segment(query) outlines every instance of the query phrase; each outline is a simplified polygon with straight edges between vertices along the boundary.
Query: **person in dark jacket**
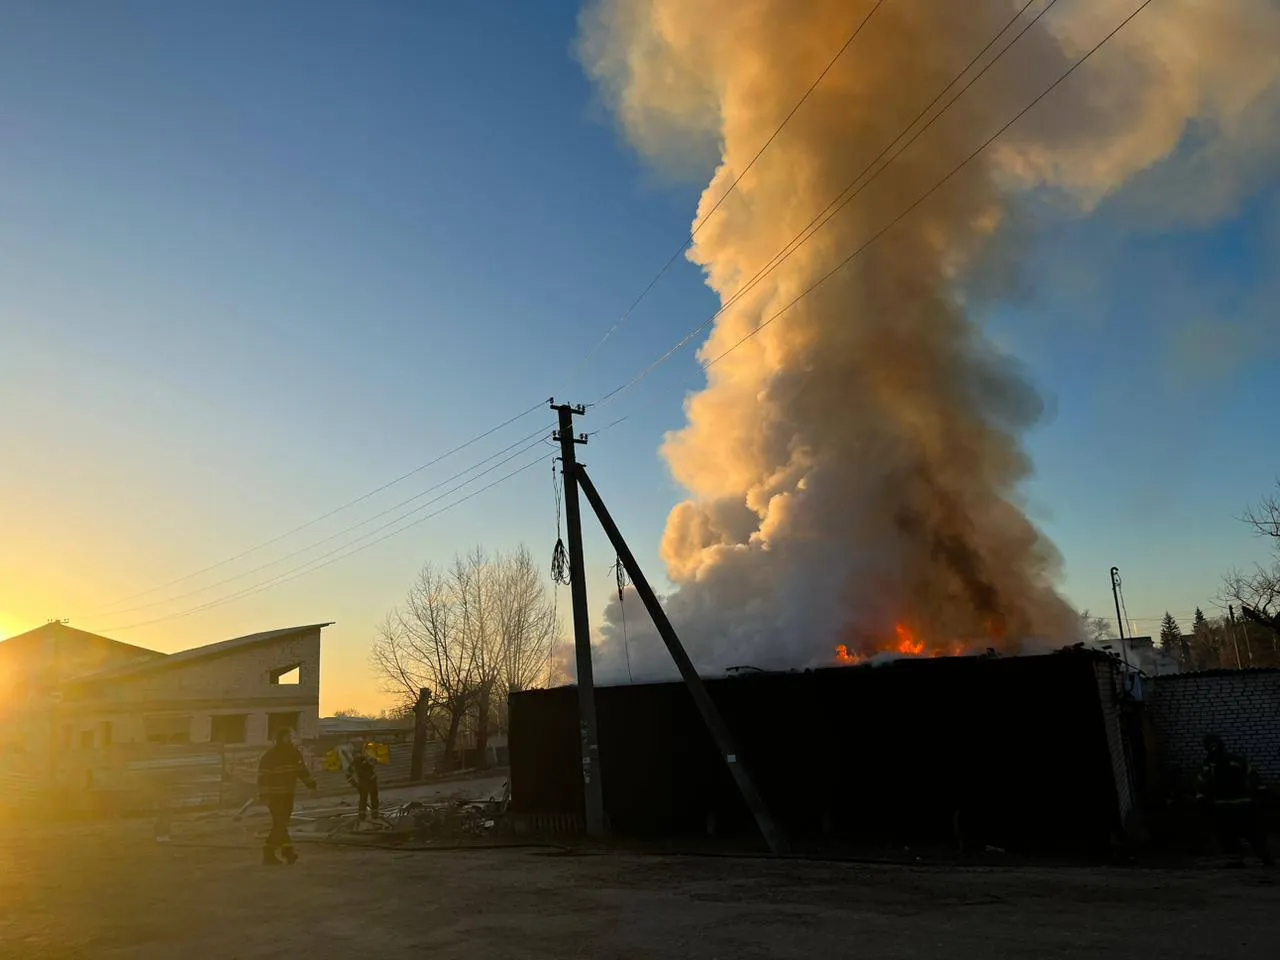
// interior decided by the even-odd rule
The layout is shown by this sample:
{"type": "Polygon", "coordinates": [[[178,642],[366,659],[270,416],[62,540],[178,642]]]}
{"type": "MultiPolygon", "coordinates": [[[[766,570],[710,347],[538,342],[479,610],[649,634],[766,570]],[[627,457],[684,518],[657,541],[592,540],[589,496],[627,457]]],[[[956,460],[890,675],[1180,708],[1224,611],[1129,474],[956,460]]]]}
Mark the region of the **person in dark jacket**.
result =
{"type": "Polygon", "coordinates": [[[1227,752],[1221,736],[1210,734],[1204,738],[1206,757],[1197,780],[1197,799],[1210,807],[1221,846],[1228,855],[1239,855],[1243,838],[1266,865],[1273,864],[1260,799],[1261,790],[1258,775],[1247,759],[1227,752]]]}
{"type": "Polygon", "coordinates": [[[293,743],[289,729],[277,732],[275,745],[266,752],[260,760],[258,778],[259,798],[267,806],[271,816],[272,826],[263,848],[263,865],[278,865],[277,851],[292,865],[298,859],[288,832],[288,826],[293,810],[296,783],[300,781],[314,791],[317,785],[308,771],[303,756],[293,743]]]}
{"type": "Polygon", "coordinates": [[[368,754],[362,743],[354,749],[352,758],[346,773],[347,780],[358,792],[358,820],[363,821],[371,807],[373,817],[377,818],[379,814],[378,776],[375,762],[368,754]]]}

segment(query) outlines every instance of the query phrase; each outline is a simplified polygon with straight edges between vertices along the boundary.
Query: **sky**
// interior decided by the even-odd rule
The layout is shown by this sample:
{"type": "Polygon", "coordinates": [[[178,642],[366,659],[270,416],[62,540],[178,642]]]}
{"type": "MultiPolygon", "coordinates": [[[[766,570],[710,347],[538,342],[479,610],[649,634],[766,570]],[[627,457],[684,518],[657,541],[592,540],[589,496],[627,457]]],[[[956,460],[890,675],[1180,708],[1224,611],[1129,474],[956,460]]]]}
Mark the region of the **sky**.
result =
{"type": "MultiPolygon", "coordinates": [[[[288,624],[335,621],[324,637],[322,711],[387,706],[366,659],[378,620],[400,600],[419,566],[480,544],[497,550],[523,543],[548,562],[557,535],[550,446],[516,443],[554,420],[542,408],[377,494],[263,548],[245,552],[395,479],[552,396],[588,404],[633,377],[716,309],[696,267],[678,260],[598,353],[594,348],[682,242],[710,169],[677,180],[647,168],[620,136],[575,59],[576,2],[473,4],[220,3],[10,4],[0,42],[0,637],[55,619],[166,652],[288,624]],[[421,518],[529,463],[528,469],[438,515],[315,572],[186,616],[176,615],[286,572],[401,514],[398,509],[347,535],[339,532],[420,493],[421,518]],[[428,506],[458,480],[423,492],[487,458],[494,471],[428,506]]],[[[1087,216],[1052,220],[1036,237],[1018,300],[978,306],[994,339],[1023,361],[1052,413],[1026,439],[1038,471],[1024,492],[1033,516],[1064,554],[1063,592],[1078,607],[1111,615],[1110,566],[1120,567],[1133,629],[1154,634],[1166,609],[1187,623],[1196,605],[1210,612],[1221,573],[1263,559],[1266,548],[1234,517],[1272,487],[1280,470],[1274,357],[1280,186],[1271,182],[1214,228],[1136,231],[1109,200],[1087,216]]],[[[658,550],[666,514],[682,496],[657,452],[664,433],[683,424],[682,399],[703,384],[693,342],[631,389],[581,419],[580,430],[603,431],[579,452],[653,581],[665,585],[658,550]]],[[[609,595],[613,554],[590,521],[585,548],[593,617],[609,595]]]]}

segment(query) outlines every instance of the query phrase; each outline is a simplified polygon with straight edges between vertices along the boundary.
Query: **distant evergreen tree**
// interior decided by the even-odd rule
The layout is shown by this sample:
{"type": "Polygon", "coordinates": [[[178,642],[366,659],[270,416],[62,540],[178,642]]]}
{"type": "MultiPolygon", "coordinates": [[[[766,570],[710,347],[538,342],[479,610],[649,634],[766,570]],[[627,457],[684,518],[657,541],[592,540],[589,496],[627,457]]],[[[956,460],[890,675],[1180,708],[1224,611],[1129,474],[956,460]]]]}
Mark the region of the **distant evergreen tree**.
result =
{"type": "Polygon", "coordinates": [[[1193,617],[1192,642],[1192,665],[1194,669],[1214,669],[1224,665],[1221,661],[1220,639],[1217,632],[1198,606],[1193,617]]]}
{"type": "Polygon", "coordinates": [[[1161,622],[1160,633],[1160,645],[1165,652],[1175,656],[1180,655],[1181,630],[1177,622],[1170,613],[1166,611],[1161,622]]]}
{"type": "Polygon", "coordinates": [[[1208,621],[1201,609],[1197,607],[1194,612],[1193,627],[1193,634],[1200,635],[1209,633],[1210,627],[1208,621]]]}

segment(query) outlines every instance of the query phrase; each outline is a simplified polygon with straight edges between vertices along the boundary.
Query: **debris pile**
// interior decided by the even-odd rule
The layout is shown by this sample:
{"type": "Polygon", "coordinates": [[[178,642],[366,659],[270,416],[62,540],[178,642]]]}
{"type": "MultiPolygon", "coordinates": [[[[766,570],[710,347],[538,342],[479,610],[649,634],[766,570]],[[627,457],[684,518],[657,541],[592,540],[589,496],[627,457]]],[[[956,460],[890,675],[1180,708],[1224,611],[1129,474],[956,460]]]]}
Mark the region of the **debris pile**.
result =
{"type": "Polygon", "coordinates": [[[342,813],[317,822],[316,826],[326,839],[355,842],[447,842],[452,843],[473,842],[497,834],[504,820],[510,800],[510,781],[504,784],[501,796],[480,799],[412,800],[386,809],[382,814],[369,821],[362,821],[353,813],[342,813]]]}

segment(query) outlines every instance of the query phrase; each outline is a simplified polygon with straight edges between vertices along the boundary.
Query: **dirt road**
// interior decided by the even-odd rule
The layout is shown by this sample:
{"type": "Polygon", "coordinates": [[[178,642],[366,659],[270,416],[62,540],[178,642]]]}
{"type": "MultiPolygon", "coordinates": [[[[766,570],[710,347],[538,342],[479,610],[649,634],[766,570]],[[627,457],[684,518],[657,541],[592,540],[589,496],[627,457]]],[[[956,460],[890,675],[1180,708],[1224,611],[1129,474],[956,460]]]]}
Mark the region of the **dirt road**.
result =
{"type": "Polygon", "coordinates": [[[617,855],[567,856],[553,851],[407,852],[307,845],[297,867],[261,868],[250,837],[197,835],[176,824],[173,845],[156,845],[147,822],[29,830],[6,827],[0,835],[0,957],[156,960],[217,960],[395,958],[681,958],[949,958],[1273,958],[1280,955],[1280,876],[1249,870],[968,869],[617,855]]]}

